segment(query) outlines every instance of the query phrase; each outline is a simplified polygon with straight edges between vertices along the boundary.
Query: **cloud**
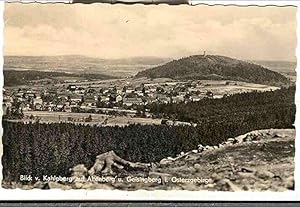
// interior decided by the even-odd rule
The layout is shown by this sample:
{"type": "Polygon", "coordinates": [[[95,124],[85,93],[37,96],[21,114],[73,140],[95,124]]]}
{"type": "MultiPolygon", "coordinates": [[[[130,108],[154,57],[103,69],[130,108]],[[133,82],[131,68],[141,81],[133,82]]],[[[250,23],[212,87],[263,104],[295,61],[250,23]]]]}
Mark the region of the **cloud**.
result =
{"type": "Polygon", "coordinates": [[[201,53],[205,50],[214,53],[226,55],[244,59],[258,59],[291,60],[295,59],[296,37],[296,8],[292,7],[279,8],[275,7],[240,7],[232,6],[228,7],[220,6],[172,6],[163,5],[155,6],[133,5],[129,6],[123,5],[104,5],[100,4],[84,5],[77,4],[73,5],[53,4],[49,5],[31,4],[7,4],[5,10],[5,55],[51,55],[78,54],[106,58],[115,58],[137,56],[151,56],[178,57],[201,53]]]}

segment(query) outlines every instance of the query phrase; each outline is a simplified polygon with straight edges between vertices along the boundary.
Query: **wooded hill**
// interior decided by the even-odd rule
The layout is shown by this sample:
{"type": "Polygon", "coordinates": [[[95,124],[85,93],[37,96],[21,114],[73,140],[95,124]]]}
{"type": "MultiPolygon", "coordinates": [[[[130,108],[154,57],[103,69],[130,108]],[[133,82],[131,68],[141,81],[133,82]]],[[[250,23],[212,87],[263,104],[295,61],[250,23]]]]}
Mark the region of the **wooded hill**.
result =
{"type": "Polygon", "coordinates": [[[108,75],[102,74],[97,74],[77,73],[56,72],[50,72],[31,70],[5,70],[3,71],[4,75],[4,86],[12,86],[25,85],[34,80],[49,79],[60,77],[73,77],[82,78],[90,80],[100,80],[113,79],[114,77],[108,75]]]}
{"type": "Polygon", "coordinates": [[[276,72],[270,70],[259,65],[223,56],[211,55],[203,56],[205,55],[196,55],[189,57],[178,59],[156,67],[139,72],[135,77],[162,78],[182,79],[193,80],[197,79],[218,80],[229,80],[240,81],[263,84],[270,85],[282,85],[289,84],[289,80],[284,76],[276,72]]]}

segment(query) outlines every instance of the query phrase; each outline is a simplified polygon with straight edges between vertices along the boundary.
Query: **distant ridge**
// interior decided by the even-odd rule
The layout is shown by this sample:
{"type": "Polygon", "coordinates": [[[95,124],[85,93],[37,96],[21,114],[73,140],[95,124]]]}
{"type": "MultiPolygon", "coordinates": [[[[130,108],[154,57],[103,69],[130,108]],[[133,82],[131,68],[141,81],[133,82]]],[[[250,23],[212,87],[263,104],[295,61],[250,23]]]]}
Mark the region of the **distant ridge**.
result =
{"type": "Polygon", "coordinates": [[[242,81],[262,84],[271,85],[285,85],[290,83],[289,79],[282,75],[276,72],[270,70],[262,66],[252,63],[231,58],[223,56],[215,55],[194,55],[169,62],[165,64],[149,69],[139,72],[135,77],[161,78],[184,79],[188,79],[192,80],[199,79],[226,80],[242,81]]]}

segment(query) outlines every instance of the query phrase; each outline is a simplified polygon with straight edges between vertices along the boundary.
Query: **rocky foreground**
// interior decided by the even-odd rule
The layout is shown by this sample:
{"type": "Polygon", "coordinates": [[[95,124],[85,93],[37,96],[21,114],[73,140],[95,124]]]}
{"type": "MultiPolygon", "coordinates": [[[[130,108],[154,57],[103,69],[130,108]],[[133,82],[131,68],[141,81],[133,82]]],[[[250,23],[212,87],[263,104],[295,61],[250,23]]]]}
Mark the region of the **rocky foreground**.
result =
{"type": "Polygon", "coordinates": [[[295,142],[295,129],[268,129],[255,131],[246,134],[235,138],[230,138],[225,142],[217,146],[205,146],[199,145],[197,149],[185,153],[183,152],[175,158],[170,157],[162,160],[158,163],[134,163],[124,160],[118,156],[112,151],[99,155],[93,167],[88,170],[85,166],[81,164],[70,169],[70,177],[49,177],[45,180],[36,182],[34,185],[16,185],[24,189],[40,188],[45,189],[58,188],[66,190],[69,189],[106,189],[137,190],[141,189],[150,190],[196,190],[219,191],[279,191],[294,190],[294,170],[295,142]]]}

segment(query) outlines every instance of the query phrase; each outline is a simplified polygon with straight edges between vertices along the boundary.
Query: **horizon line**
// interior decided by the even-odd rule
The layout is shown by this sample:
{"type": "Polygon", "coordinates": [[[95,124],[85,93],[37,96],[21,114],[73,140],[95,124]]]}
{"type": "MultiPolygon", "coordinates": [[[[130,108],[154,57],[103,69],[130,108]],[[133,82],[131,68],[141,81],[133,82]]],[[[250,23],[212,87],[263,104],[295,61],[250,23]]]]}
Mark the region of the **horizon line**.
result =
{"type": "MultiPolygon", "coordinates": [[[[141,58],[153,58],[166,59],[170,59],[175,60],[187,57],[196,56],[202,54],[196,54],[178,57],[174,57],[168,56],[170,57],[164,56],[166,57],[152,56],[134,56],[126,57],[108,58],[104,58],[93,56],[77,54],[65,54],[61,55],[3,55],[4,59],[6,57],[54,57],[73,56],[80,56],[88,58],[100,59],[105,60],[118,60],[122,59],[141,58]]],[[[238,58],[230,56],[219,54],[209,54],[207,55],[223,56],[235,59],[246,61],[269,61],[276,62],[274,61],[281,62],[292,62],[297,63],[297,58],[293,60],[289,60],[285,59],[280,60],[276,59],[277,60],[267,59],[250,59],[238,58]]]]}

